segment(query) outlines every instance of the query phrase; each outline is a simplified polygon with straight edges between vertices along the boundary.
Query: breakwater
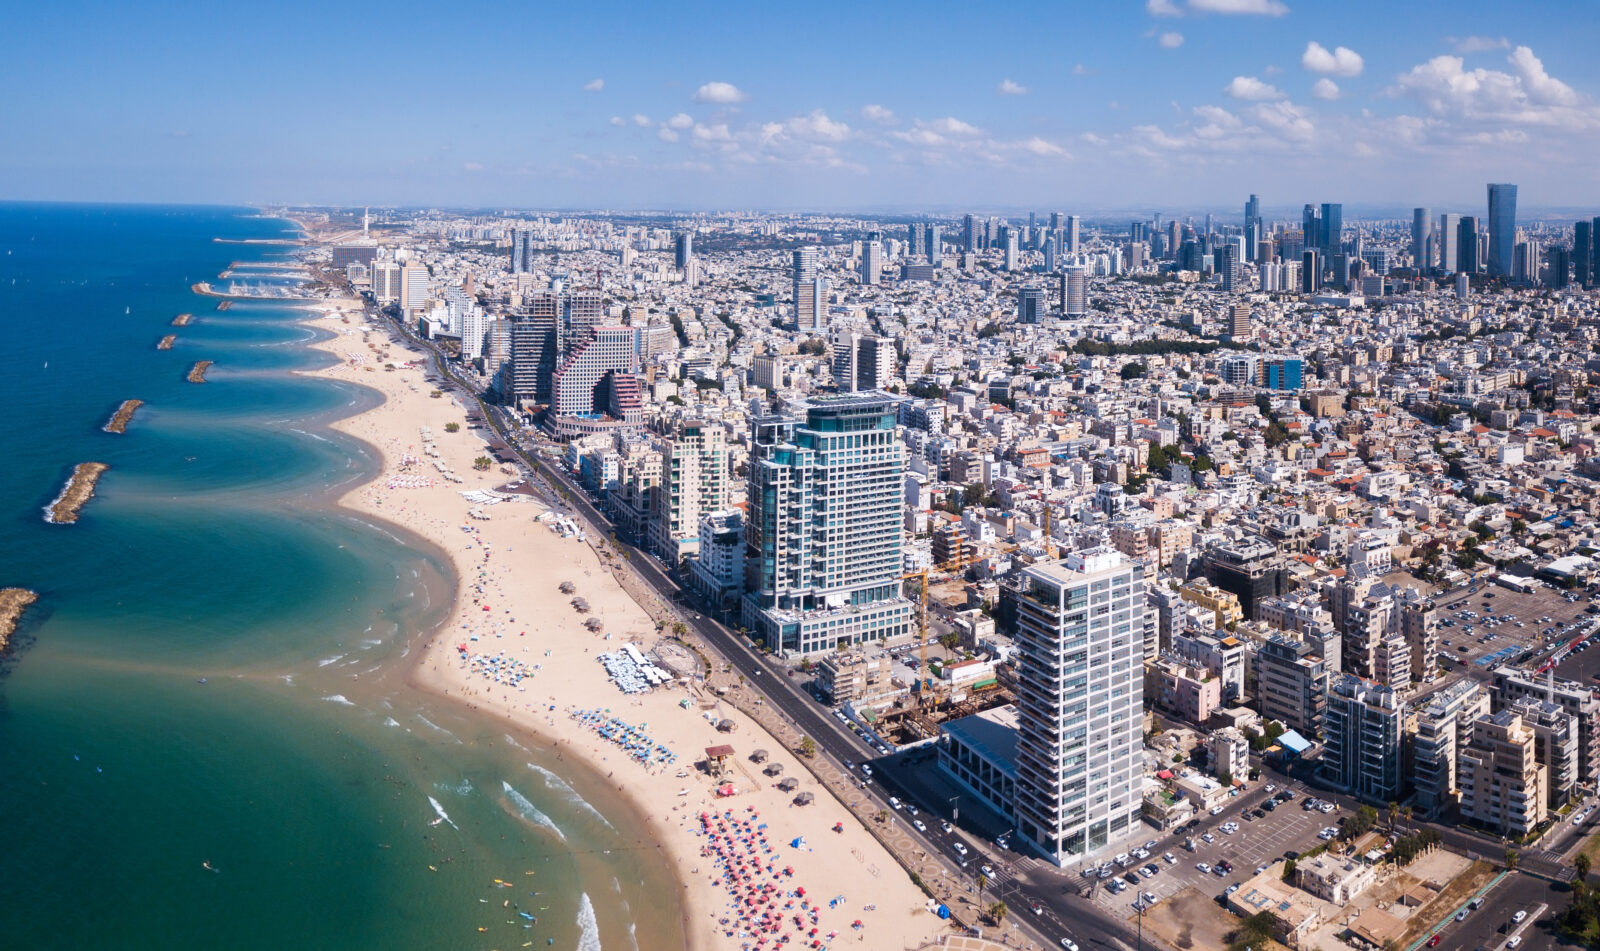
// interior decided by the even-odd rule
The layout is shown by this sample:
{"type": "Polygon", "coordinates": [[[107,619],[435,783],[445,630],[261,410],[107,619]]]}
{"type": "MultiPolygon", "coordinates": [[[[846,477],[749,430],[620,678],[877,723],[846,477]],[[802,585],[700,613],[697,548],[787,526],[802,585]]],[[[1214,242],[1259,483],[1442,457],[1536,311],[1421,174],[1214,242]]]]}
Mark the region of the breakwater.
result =
{"type": "Polygon", "coordinates": [[[13,635],[23,614],[29,606],[37,600],[37,594],[29,589],[14,587],[0,589],[0,656],[8,650],[13,635]]]}
{"type": "Polygon", "coordinates": [[[157,350],[170,350],[178,336],[174,334],[170,334],[162,337],[157,346],[157,350]]]}
{"type": "Polygon", "coordinates": [[[77,465],[62,491],[45,510],[45,521],[57,524],[70,524],[76,522],[83,507],[93,496],[97,482],[109,466],[100,462],[85,462],[77,465]]]}
{"type": "Polygon", "coordinates": [[[171,322],[171,326],[186,326],[193,320],[193,313],[179,313],[171,322]]]}
{"type": "Polygon", "coordinates": [[[123,402],[119,408],[103,428],[105,432],[120,434],[125,432],[128,424],[137,410],[143,405],[143,400],[129,399],[123,402]]]}
{"type": "Polygon", "coordinates": [[[206,382],[205,378],[205,374],[208,368],[212,365],[213,361],[209,360],[201,360],[194,364],[187,376],[188,382],[198,384],[206,382]]]}

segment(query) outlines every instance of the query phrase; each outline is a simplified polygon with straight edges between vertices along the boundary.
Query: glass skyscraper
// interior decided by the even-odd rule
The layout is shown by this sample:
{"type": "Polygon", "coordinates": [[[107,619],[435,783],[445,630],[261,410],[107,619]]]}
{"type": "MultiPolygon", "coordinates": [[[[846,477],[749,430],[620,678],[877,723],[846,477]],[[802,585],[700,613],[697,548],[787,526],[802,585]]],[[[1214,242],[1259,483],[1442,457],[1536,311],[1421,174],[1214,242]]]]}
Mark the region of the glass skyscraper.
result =
{"type": "Polygon", "coordinates": [[[1321,220],[1319,228],[1324,256],[1329,259],[1342,251],[1342,203],[1322,203],[1321,208],[1321,220]]]}
{"type": "Polygon", "coordinates": [[[1515,249],[1517,186],[1513,184],[1493,183],[1487,185],[1489,242],[1487,271],[1490,276],[1511,277],[1513,269],[1513,256],[1515,249]]]}

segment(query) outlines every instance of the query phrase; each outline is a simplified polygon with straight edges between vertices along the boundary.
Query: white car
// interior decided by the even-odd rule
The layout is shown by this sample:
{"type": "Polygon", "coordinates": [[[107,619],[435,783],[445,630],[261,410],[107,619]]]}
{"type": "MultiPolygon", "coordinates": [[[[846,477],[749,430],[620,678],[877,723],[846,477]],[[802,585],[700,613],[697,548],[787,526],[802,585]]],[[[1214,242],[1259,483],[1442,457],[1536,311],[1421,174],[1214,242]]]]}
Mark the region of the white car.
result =
{"type": "Polygon", "coordinates": [[[919,819],[913,821],[914,827],[920,832],[926,832],[926,825],[919,819]]]}
{"type": "Polygon", "coordinates": [[[1068,951],[1079,951],[1079,946],[1068,938],[1060,938],[1060,946],[1068,951]]]}
{"type": "Polygon", "coordinates": [[[1216,806],[1209,811],[1212,816],[1220,815],[1223,810],[1223,806],[1216,806]]]}
{"type": "Polygon", "coordinates": [[[947,834],[952,833],[953,827],[949,821],[945,820],[941,820],[941,830],[947,834]]]}
{"type": "Polygon", "coordinates": [[[1201,835],[1202,840],[1209,844],[1213,843],[1217,840],[1212,833],[1208,832],[1201,835]]]}
{"type": "Polygon", "coordinates": [[[1195,868],[1202,873],[1209,874],[1211,869],[1208,863],[1201,862],[1196,864],[1195,868]]]}
{"type": "Polygon", "coordinates": [[[1176,856],[1170,852],[1168,852],[1163,855],[1163,859],[1169,864],[1175,864],[1178,860],[1176,856]]]}
{"type": "Polygon", "coordinates": [[[1512,919],[1513,923],[1520,923],[1527,918],[1527,912],[1524,910],[1519,910],[1513,915],[1512,919]]]}
{"type": "Polygon", "coordinates": [[[989,865],[985,864],[985,865],[980,866],[980,872],[986,877],[992,879],[994,876],[994,871],[989,865]]]}
{"type": "Polygon", "coordinates": [[[953,846],[954,850],[962,856],[966,856],[969,851],[967,846],[960,842],[956,842],[953,846]]]}

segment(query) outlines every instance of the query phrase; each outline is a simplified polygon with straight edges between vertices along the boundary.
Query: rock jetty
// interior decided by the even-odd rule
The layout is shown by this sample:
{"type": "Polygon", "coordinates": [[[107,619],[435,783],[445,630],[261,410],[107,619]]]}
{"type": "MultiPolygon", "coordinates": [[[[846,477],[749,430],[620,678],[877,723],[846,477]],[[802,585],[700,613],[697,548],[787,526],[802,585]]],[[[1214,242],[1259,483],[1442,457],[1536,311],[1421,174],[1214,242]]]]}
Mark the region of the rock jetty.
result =
{"type": "Polygon", "coordinates": [[[170,350],[178,336],[174,334],[170,334],[162,337],[157,346],[157,350],[170,350]]]}
{"type": "Polygon", "coordinates": [[[84,462],[76,466],[72,475],[59,495],[45,510],[45,521],[57,524],[70,524],[76,522],[83,507],[93,495],[99,478],[110,466],[100,462],[84,462]]]}
{"type": "Polygon", "coordinates": [[[186,326],[193,320],[193,313],[180,313],[171,322],[171,326],[186,326]]]}
{"type": "Polygon", "coordinates": [[[209,360],[201,360],[194,364],[187,376],[189,382],[198,384],[206,382],[205,378],[205,374],[208,368],[212,365],[213,361],[209,360]]]}
{"type": "Polygon", "coordinates": [[[142,400],[134,399],[125,400],[103,428],[105,432],[120,434],[125,432],[128,424],[135,413],[143,404],[142,400]]]}
{"type": "Polygon", "coordinates": [[[29,589],[14,587],[0,589],[0,655],[5,654],[11,643],[11,639],[25,610],[37,600],[37,594],[29,589]]]}

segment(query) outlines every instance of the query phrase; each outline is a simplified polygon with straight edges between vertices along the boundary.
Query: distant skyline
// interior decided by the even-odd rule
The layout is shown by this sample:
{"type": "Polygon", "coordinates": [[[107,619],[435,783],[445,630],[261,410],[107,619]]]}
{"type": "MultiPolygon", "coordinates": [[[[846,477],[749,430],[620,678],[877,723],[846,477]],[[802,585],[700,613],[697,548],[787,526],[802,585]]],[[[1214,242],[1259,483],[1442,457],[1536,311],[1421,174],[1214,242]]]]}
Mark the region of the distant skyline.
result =
{"type": "Polygon", "coordinates": [[[438,206],[872,211],[1230,209],[1259,193],[1264,213],[1325,200],[1360,207],[1483,213],[1487,182],[1518,183],[1520,213],[1600,207],[1600,67],[1583,42],[1600,20],[1587,3],[1313,3],[1308,0],[1153,0],[1073,7],[1039,4],[1002,15],[980,4],[843,5],[504,5],[465,2],[448,5],[277,3],[268,14],[240,9],[183,10],[75,2],[0,10],[0,29],[10,38],[0,77],[10,94],[0,104],[0,199],[438,206]]]}

